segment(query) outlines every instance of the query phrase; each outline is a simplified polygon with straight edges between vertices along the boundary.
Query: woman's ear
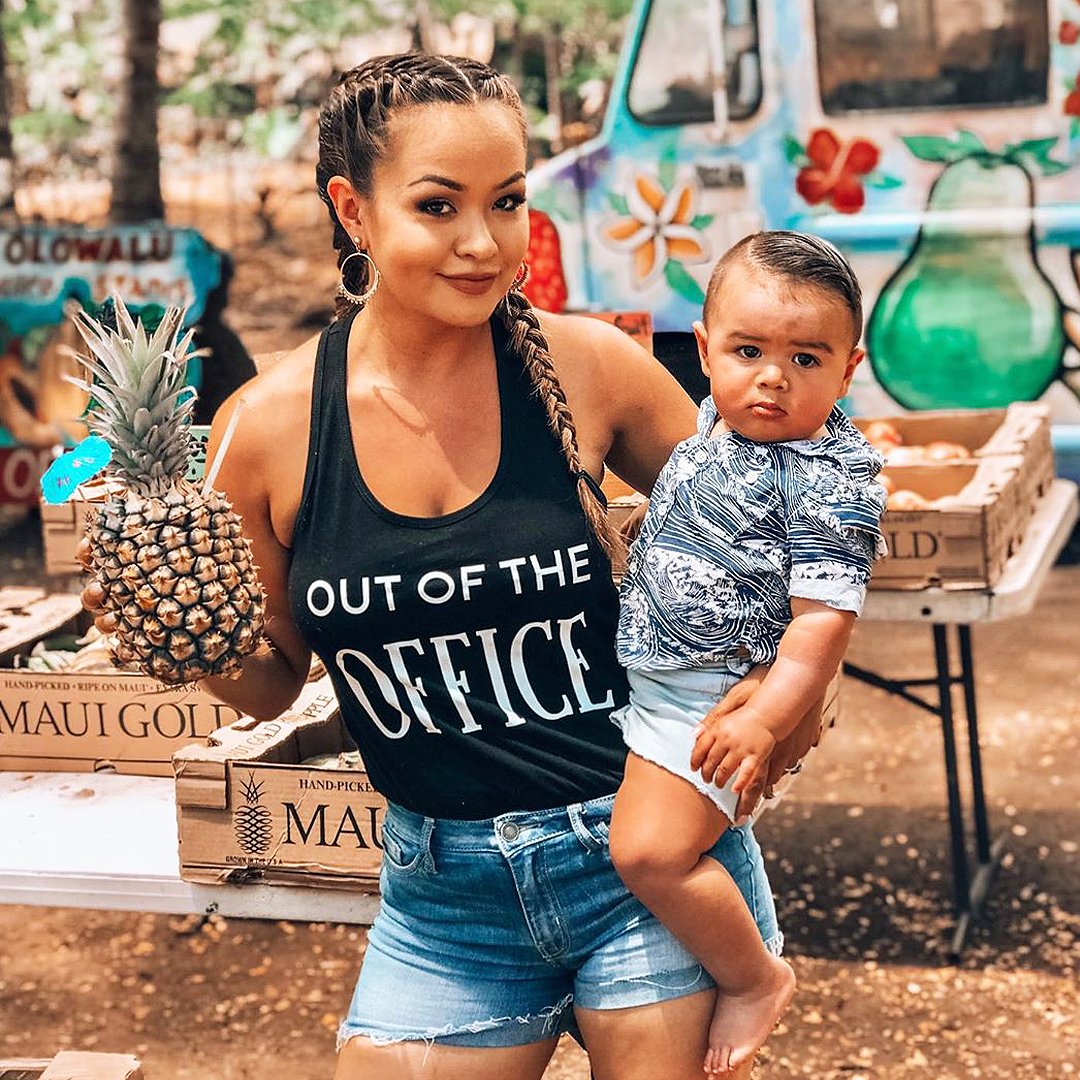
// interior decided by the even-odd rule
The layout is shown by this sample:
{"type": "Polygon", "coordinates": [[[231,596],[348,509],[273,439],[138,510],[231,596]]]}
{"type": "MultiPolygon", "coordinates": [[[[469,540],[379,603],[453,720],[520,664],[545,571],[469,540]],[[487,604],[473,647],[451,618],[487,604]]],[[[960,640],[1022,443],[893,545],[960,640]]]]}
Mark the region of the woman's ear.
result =
{"type": "Polygon", "coordinates": [[[336,174],[327,181],[327,194],[333,206],[339,222],[349,236],[361,240],[360,247],[364,246],[362,242],[364,237],[363,220],[364,200],[356,191],[349,179],[336,174]]]}

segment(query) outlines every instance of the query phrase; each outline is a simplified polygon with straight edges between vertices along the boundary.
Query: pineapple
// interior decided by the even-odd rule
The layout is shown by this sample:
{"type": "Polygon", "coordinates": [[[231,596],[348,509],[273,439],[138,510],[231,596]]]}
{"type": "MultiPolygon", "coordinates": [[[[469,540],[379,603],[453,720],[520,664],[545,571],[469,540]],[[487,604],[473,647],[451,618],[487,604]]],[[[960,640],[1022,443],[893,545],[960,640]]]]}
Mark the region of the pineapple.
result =
{"type": "Polygon", "coordinates": [[[242,657],[255,649],[260,640],[266,604],[239,517],[219,492],[200,489],[184,478],[195,446],[189,430],[194,394],[183,383],[192,330],[179,337],[185,311],[171,306],[152,335],[135,323],[120,297],[115,298],[116,330],[81,311],[75,321],[91,356],[78,356],[89,377],[77,382],[92,398],[87,422],[90,430],[106,439],[113,451],[108,471],[126,484],[126,491],[104,504],[88,522],[93,573],[105,592],[104,607],[117,619],[112,654],[117,665],[134,665],[163,682],[178,685],[209,676],[238,674],[242,657]]]}

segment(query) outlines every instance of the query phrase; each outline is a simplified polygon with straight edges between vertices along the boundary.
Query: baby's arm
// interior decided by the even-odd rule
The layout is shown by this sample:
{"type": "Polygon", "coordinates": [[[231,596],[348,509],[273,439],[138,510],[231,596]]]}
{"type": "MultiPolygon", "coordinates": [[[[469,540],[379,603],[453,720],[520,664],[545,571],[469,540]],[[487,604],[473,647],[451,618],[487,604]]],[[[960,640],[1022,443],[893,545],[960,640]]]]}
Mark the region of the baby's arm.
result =
{"type": "Polygon", "coordinates": [[[833,608],[816,601],[795,597],[790,598],[793,618],[780,641],[776,660],[759,687],[744,704],[722,716],[711,712],[702,722],[691,758],[691,767],[701,772],[703,778],[721,787],[735,776],[734,791],[738,793],[761,781],[775,744],[789,735],[824,692],[841,663],[856,617],[854,612],[833,608]]]}

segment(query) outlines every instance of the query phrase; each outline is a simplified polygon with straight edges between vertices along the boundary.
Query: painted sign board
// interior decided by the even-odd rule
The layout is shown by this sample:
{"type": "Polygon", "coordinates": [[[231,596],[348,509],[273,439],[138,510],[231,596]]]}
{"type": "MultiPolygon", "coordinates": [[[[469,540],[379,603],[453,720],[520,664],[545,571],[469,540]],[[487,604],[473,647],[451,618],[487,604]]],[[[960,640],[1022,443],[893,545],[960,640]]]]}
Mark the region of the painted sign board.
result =
{"type": "MultiPolygon", "coordinates": [[[[110,294],[119,293],[135,313],[175,305],[188,307],[187,324],[198,322],[221,275],[221,257],[198,232],[158,222],[98,229],[69,226],[44,227],[32,226],[0,229],[0,502],[34,501],[37,476],[29,477],[34,465],[48,464],[55,447],[80,441],[86,430],[79,420],[87,404],[85,395],[64,378],[75,373],[76,363],[65,350],[81,344],[70,320],[65,318],[65,305],[76,303],[85,308],[101,303],[110,294]]],[[[197,360],[190,371],[193,384],[198,382],[197,360]]]]}

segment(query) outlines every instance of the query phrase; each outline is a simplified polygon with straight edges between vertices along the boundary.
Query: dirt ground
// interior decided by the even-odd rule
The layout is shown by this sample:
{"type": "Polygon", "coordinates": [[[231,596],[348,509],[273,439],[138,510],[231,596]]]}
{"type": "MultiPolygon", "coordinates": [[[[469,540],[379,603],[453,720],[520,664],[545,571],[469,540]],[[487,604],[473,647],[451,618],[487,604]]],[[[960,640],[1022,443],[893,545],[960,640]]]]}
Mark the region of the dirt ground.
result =
{"type": "MultiPolygon", "coordinates": [[[[1080,666],[1076,665],[1080,576],[1076,547],[1053,571],[1031,616],[974,630],[985,767],[993,831],[1007,833],[1009,846],[984,915],[959,966],[946,963],[950,898],[943,768],[938,720],[877,690],[847,679],[840,724],[813,758],[792,794],[758,825],[800,989],[792,1009],[760,1058],[758,1079],[932,1080],[1072,1077],[1080,1073],[1080,773],[1080,666]]],[[[0,1058],[48,1057],[64,1047],[138,1053],[150,1080],[293,1080],[331,1076],[334,1031],[348,1000],[364,945],[364,930],[349,926],[9,907],[0,907],[0,1058]]],[[[232,243],[238,266],[227,317],[253,354],[272,352],[305,338],[329,309],[334,275],[324,218],[308,196],[294,195],[276,203],[282,238],[259,245],[252,222],[214,229],[204,216],[198,224],[213,240],[232,243]]],[[[927,627],[867,622],[858,628],[849,658],[889,676],[927,674],[931,656],[927,627]]],[[[43,581],[37,521],[11,513],[0,515],[0,583],[43,581]]],[[[547,1080],[588,1080],[583,1052],[564,1039],[546,1074],[547,1080]]]]}

